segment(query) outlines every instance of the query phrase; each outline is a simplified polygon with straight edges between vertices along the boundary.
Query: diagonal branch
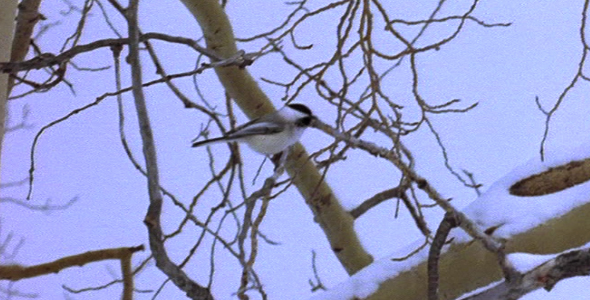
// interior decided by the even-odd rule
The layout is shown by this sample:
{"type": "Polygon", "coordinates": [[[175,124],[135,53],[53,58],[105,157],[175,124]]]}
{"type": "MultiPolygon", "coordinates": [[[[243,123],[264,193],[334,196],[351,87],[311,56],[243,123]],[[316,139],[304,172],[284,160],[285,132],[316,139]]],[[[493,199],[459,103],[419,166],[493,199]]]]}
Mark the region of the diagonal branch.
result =
{"type": "Polygon", "coordinates": [[[338,140],[344,141],[353,148],[358,148],[366,151],[374,156],[384,158],[392,163],[406,176],[412,181],[443,209],[447,212],[453,214],[458,220],[459,226],[472,237],[482,242],[487,249],[495,253],[500,253],[503,245],[490,236],[486,234],[480,229],[461,212],[459,211],[445,199],[429,184],[427,180],[422,177],[402,161],[400,157],[393,151],[380,147],[373,143],[342,133],[316,118],[311,126],[319,129],[338,140]]]}
{"type": "Polygon", "coordinates": [[[174,284],[185,292],[192,299],[214,299],[208,289],[201,286],[189,278],[185,272],[179,267],[171,261],[164,246],[163,234],[160,222],[163,201],[159,181],[159,174],[154,139],[150,123],[142,87],[142,81],[141,66],[139,58],[139,31],[137,18],[138,0],[130,0],[127,12],[127,19],[129,31],[129,54],[128,61],[131,67],[132,90],[135,102],[136,109],[138,116],[139,127],[143,145],[143,153],[145,157],[146,170],[148,179],[148,189],[150,204],[144,222],[148,228],[150,247],[158,268],[167,275],[174,284]]]}
{"type": "Polygon", "coordinates": [[[372,208],[385,201],[394,198],[401,198],[407,187],[398,186],[398,187],[393,188],[380,192],[376,194],[370,198],[364,201],[358,206],[351,210],[350,213],[355,219],[359,217],[365,213],[372,208]]]}
{"type": "Polygon", "coordinates": [[[438,228],[430,246],[427,263],[428,279],[428,300],[439,300],[439,268],[440,254],[445,243],[448,235],[453,228],[457,226],[456,220],[452,213],[446,213],[438,228]]]}
{"type": "Polygon", "coordinates": [[[496,299],[500,300],[517,299],[539,288],[543,288],[549,291],[561,280],[578,276],[586,276],[590,275],[590,248],[585,248],[564,253],[523,274],[519,281],[505,281],[475,295],[464,298],[461,300],[479,300],[496,299]]]}
{"type": "MultiPolygon", "coordinates": [[[[286,168],[295,185],[314,214],[314,219],[319,223],[331,245],[333,251],[349,274],[353,274],[371,263],[373,259],[362,246],[354,229],[354,219],[341,205],[321,175],[305,150],[300,144],[296,144],[293,148],[288,160],[286,168]]],[[[214,49],[217,54],[224,58],[233,56],[238,52],[231,24],[225,12],[218,1],[212,0],[181,0],[184,4],[196,18],[200,25],[207,43],[207,49],[214,49]]],[[[219,79],[229,95],[249,118],[255,118],[273,112],[274,108],[270,101],[246,69],[237,67],[215,68],[219,79]]]]}

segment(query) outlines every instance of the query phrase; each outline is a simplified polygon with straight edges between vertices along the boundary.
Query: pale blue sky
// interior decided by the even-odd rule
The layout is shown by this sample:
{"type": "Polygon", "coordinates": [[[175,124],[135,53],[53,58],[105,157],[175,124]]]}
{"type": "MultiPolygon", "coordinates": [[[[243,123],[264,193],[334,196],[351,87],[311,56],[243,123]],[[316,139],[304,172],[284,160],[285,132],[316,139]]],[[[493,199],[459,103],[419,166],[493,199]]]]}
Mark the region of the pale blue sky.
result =
{"type": "MultiPolygon", "coordinates": [[[[583,1],[482,1],[473,15],[487,22],[513,22],[511,27],[483,28],[469,21],[459,37],[439,50],[418,56],[422,95],[432,103],[441,103],[458,97],[463,100],[463,107],[478,101],[479,106],[467,114],[433,116],[432,120],[447,148],[452,167],[472,171],[485,189],[514,167],[537,155],[543,131],[544,118],[533,100],[537,94],[546,108],[550,107],[575,73],[582,49],[578,29],[583,1]]],[[[126,157],[119,139],[116,100],[109,97],[100,104],[48,130],[40,139],[36,155],[36,172],[32,204],[42,204],[48,197],[57,205],[77,196],[80,200],[68,210],[46,214],[3,203],[2,237],[11,232],[26,239],[14,262],[28,264],[42,263],[64,256],[102,248],[147,244],[146,229],[142,222],[148,204],[145,179],[134,168],[126,157]]],[[[312,278],[311,251],[316,250],[319,273],[325,285],[332,287],[347,278],[301,197],[293,189],[272,202],[262,227],[263,233],[281,242],[280,246],[262,246],[256,265],[270,299],[305,299],[311,296],[307,278],[312,278]]],[[[155,135],[163,185],[187,204],[209,176],[205,149],[191,149],[190,142],[206,119],[195,111],[184,109],[164,85],[145,88],[155,135]]],[[[68,78],[75,85],[76,97],[63,84],[48,92],[10,102],[12,121],[16,121],[24,104],[31,109],[31,129],[7,134],[3,151],[2,181],[7,182],[26,178],[29,167],[29,151],[34,135],[44,125],[90,102],[103,93],[115,90],[111,69],[93,74],[68,68],[68,78]]],[[[350,208],[376,193],[397,184],[398,175],[388,164],[361,151],[351,151],[346,160],[330,169],[327,179],[344,206],[350,208]]],[[[365,246],[377,259],[420,237],[404,208],[397,220],[392,218],[396,203],[390,201],[382,204],[357,220],[356,227],[365,246]]],[[[432,135],[425,127],[404,140],[415,156],[418,170],[445,196],[453,198],[456,206],[464,207],[475,199],[475,193],[464,188],[444,167],[441,153],[432,135]]],[[[64,299],[62,285],[79,288],[104,284],[120,273],[118,263],[109,261],[71,269],[58,274],[16,283],[19,290],[40,294],[40,299],[64,299]]],[[[549,151],[585,138],[590,129],[587,83],[580,83],[567,98],[553,120],[547,145],[549,151]]],[[[143,32],[157,31],[196,39],[200,37],[199,27],[179,1],[141,1],[140,19],[143,32]]],[[[290,11],[281,1],[230,1],[228,10],[237,37],[249,37],[279,23],[290,11]]],[[[311,64],[325,57],[333,45],[330,35],[335,21],[315,17],[297,32],[301,44],[314,44],[313,50],[293,54],[300,62],[311,64]]],[[[44,1],[41,12],[51,21],[60,19],[63,23],[51,30],[38,42],[45,51],[56,52],[77,21],[77,17],[63,18],[58,13],[66,8],[61,1],[44,1]]],[[[232,294],[240,283],[235,269],[238,265],[219,248],[213,292],[220,299],[236,299],[232,294]]],[[[168,73],[188,71],[195,65],[196,55],[187,48],[154,42],[168,73]]],[[[287,82],[296,73],[283,63],[280,55],[272,54],[261,58],[248,68],[254,77],[287,82]]],[[[590,299],[584,291],[589,279],[577,279],[558,284],[552,293],[541,291],[522,299],[590,299]]],[[[411,101],[410,75],[407,59],[398,70],[382,81],[386,91],[400,101],[411,101]]],[[[394,18],[419,19],[428,16],[438,1],[422,1],[407,5],[397,1],[394,18]]],[[[212,70],[199,75],[200,88],[207,99],[223,108],[224,94],[212,70]]],[[[127,133],[133,153],[140,158],[141,148],[131,95],[125,94],[127,133]]],[[[320,102],[312,89],[306,89],[296,101],[309,105],[326,123],[335,120],[334,110],[320,102]]],[[[81,43],[114,36],[105,25],[98,10],[94,10],[81,43]]],[[[171,243],[171,257],[181,259],[196,240],[197,231],[191,229],[171,243]]],[[[109,49],[103,49],[75,59],[83,67],[112,65],[109,49]]],[[[136,281],[137,289],[156,289],[164,278],[152,265],[136,281]]],[[[303,136],[302,142],[311,152],[330,143],[325,135],[312,129],[303,136]]],[[[117,299],[121,289],[117,286],[108,290],[68,296],[74,299],[117,299]]],[[[164,230],[173,230],[182,216],[168,201],[164,208],[164,230]]],[[[243,147],[248,183],[263,157],[243,147]]],[[[440,16],[462,13],[471,1],[448,1],[440,16]]],[[[283,91],[278,87],[259,81],[276,106],[282,106],[283,91]]],[[[175,299],[183,294],[169,283],[158,299],[175,299]]],[[[198,269],[200,263],[208,264],[209,252],[202,250],[187,268],[198,269]]],[[[176,81],[185,93],[197,100],[190,79],[176,81]]],[[[26,187],[2,190],[3,196],[26,197],[26,187]]],[[[428,209],[426,214],[432,226],[439,223],[440,209],[428,209]]],[[[424,42],[432,41],[449,28],[443,26],[430,32],[424,42]]],[[[157,78],[153,69],[144,58],[145,80],[157,78]]],[[[200,205],[206,206],[219,201],[219,196],[210,192],[200,205]]],[[[192,278],[206,283],[207,272],[192,272],[192,278]]],[[[239,44],[245,51],[256,51],[260,43],[239,44]]],[[[121,32],[127,33],[120,17],[114,17],[121,32]]],[[[129,85],[129,73],[124,70],[123,86],[129,85]]],[[[394,47],[384,37],[380,48],[394,47]]],[[[388,147],[387,141],[377,137],[374,142],[388,147]]],[[[151,294],[137,294],[137,299],[151,299],[151,294]]],[[[227,151],[226,145],[216,145],[214,151],[227,151]]],[[[253,191],[263,183],[260,179],[248,190],[253,191]]],[[[148,254],[143,252],[135,257],[135,263],[148,254]]],[[[202,217],[208,212],[205,208],[196,215],[202,217]]],[[[239,113],[240,123],[247,120],[239,113]]],[[[271,172],[268,164],[262,172],[271,172]]]]}

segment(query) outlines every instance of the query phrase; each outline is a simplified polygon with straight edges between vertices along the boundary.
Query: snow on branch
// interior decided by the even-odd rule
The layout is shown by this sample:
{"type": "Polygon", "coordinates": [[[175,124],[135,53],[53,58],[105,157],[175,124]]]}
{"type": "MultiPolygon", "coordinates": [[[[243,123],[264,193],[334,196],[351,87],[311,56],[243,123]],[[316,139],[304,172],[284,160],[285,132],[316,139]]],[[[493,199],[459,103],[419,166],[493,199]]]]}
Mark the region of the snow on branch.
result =
{"type": "MultiPolygon", "coordinates": [[[[590,247],[566,252],[561,254],[554,258],[548,260],[542,264],[523,274],[518,280],[512,281],[505,281],[476,294],[465,298],[461,298],[461,300],[486,300],[495,299],[500,300],[517,299],[537,289],[542,288],[549,291],[561,280],[573,277],[590,275],[590,247]]],[[[526,257],[525,260],[529,260],[534,255],[526,254],[518,254],[526,257]]],[[[518,255],[513,253],[511,256],[518,255]]]]}
{"type": "MultiPolygon", "coordinates": [[[[439,242],[440,254],[434,264],[436,273],[432,272],[430,291],[433,299],[453,299],[494,282],[501,282],[465,299],[516,299],[539,288],[550,290],[560,280],[576,276],[590,275],[590,221],[587,217],[590,213],[590,141],[579,146],[548,152],[543,160],[538,156],[516,168],[500,179],[458,215],[453,216],[460,226],[464,217],[476,230],[501,243],[501,252],[495,252],[475,241],[479,239],[462,230],[452,229],[444,245],[439,242]],[[557,255],[546,256],[551,253],[562,253],[557,255]],[[503,258],[497,254],[506,254],[503,258]],[[530,267],[523,267],[525,263],[530,267]]],[[[417,241],[413,245],[397,250],[389,256],[378,260],[336,287],[317,293],[313,299],[391,299],[392,294],[398,299],[420,300],[427,299],[429,290],[427,263],[430,247],[418,248],[423,241],[417,241]],[[407,257],[401,261],[395,257],[407,257]]],[[[375,145],[332,132],[328,129],[323,130],[350,145],[388,159],[392,153],[375,145]]],[[[420,189],[420,181],[410,176],[420,189]]]]}

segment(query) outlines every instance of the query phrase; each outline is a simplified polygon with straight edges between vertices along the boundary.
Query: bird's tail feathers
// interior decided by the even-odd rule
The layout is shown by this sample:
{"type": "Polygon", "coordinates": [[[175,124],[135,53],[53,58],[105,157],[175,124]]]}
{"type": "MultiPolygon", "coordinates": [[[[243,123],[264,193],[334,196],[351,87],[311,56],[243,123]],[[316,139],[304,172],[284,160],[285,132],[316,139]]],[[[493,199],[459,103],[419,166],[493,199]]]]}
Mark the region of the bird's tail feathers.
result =
{"type": "Polygon", "coordinates": [[[193,142],[192,147],[199,147],[207,145],[225,142],[231,142],[232,140],[225,137],[217,137],[219,138],[215,138],[199,141],[193,142]]]}

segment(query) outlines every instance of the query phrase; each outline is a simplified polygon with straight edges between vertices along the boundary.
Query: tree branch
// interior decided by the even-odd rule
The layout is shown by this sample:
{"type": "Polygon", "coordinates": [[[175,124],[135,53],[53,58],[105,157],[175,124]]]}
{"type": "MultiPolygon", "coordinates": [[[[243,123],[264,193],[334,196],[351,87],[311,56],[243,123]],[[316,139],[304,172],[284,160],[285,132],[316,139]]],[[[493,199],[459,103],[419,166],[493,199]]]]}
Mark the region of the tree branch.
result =
{"type": "Polygon", "coordinates": [[[129,54],[128,61],[131,67],[132,90],[135,102],[143,148],[143,153],[145,158],[148,181],[148,189],[150,204],[144,222],[148,229],[149,235],[150,248],[156,261],[156,265],[177,287],[186,292],[187,296],[193,299],[214,299],[208,289],[199,285],[192,280],[176,265],[171,261],[164,246],[163,233],[161,228],[160,219],[162,208],[162,194],[160,193],[159,174],[154,139],[142,87],[142,79],[141,66],[139,58],[139,30],[137,20],[138,0],[130,0],[126,16],[128,24],[129,36],[129,54]]]}
{"type": "Polygon", "coordinates": [[[311,126],[319,129],[338,140],[344,141],[352,147],[362,149],[375,156],[383,158],[391,162],[406,176],[411,180],[433,200],[442,208],[447,212],[452,213],[457,218],[461,228],[467,232],[472,237],[482,242],[487,249],[495,253],[501,252],[502,244],[495,240],[490,236],[486,234],[472,222],[461,212],[456,209],[433,188],[428,184],[427,180],[418,175],[413,169],[408,166],[399,158],[395,152],[378,146],[373,143],[342,133],[316,118],[311,126]]]}
{"type": "Polygon", "coordinates": [[[525,273],[516,281],[505,281],[495,286],[477,294],[466,298],[462,298],[462,300],[488,300],[492,299],[503,300],[510,300],[517,299],[539,288],[543,288],[549,291],[561,280],[578,276],[586,276],[590,275],[590,247],[578,250],[570,251],[562,254],[525,273]]]}
{"type": "Polygon", "coordinates": [[[69,256],[61,258],[52,262],[28,267],[17,265],[4,265],[0,266],[0,279],[15,281],[47,274],[56,273],[67,268],[75,266],[82,266],[89,263],[94,262],[111,259],[117,259],[122,260],[130,257],[130,255],[136,252],[145,250],[144,249],[143,245],[135,247],[129,247],[105,249],[85,252],[85,253],[69,256]]]}
{"type": "Polygon", "coordinates": [[[405,188],[397,187],[380,192],[368,199],[363,201],[360,205],[356,207],[349,212],[355,219],[359,217],[365,213],[372,208],[385,201],[394,198],[399,198],[403,196],[405,188]]]}
{"type": "MultiPolygon", "coordinates": [[[[12,62],[0,62],[0,72],[5,73],[14,73],[27,70],[38,69],[55,65],[59,65],[64,62],[68,61],[77,55],[102,48],[124,45],[130,44],[130,38],[120,38],[118,39],[105,39],[99,40],[86,44],[75,46],[66,51],[64,51],[57,55],[50,53],[44,53],[26,61],[12,62]]],[[[222,60],[214,52],[202,47],[194,40],[187,38],[167,35],[155,32],[151,32],[139,36],[139,42],[144,42],[152,39],[187,45],[202,54],[210,58],[216,62],[222,60]]]]}
{"type": "Polygon", "coordinates": [[[441,251],[446,242],[446,238],[452,229],[457,226],[455,217],[450,213],[446,213],[437,230],[432,242],[429,250],[427,267],[428,273],[428,300],[438,300],[439,298],[438,292],[439,288],[439,271],[438,269],[441,251]]]}
{"type": "MultiPolygon", "coordinates": [[[[11,47],[11,43],[13,40],[13,35],[16,23],[14,22],[16,13],[16,8],[19,0],[2,1],[2,13],[0,13],[0,42],[0,61],[7,61],[10,59],[11,47]]],[[[10,93],[9,80],[8,75],[0,74],[0,154],[2,153],[4,136],[5,134],[5,128],[7,112],[7,100],[10,93]]],[[[2,165],[0,161],[0,166],[2,165]]]]}
{"type": "MultiPolygon", "coordinates": [[[[287,162],[287,170],[297,188],[314,214],[314,219],[319,223],[330,243],[332,249],[349,274],[353,274],[371,263],[373,259],[360,243],[353,226],[354,221],[350,214],[343,208],[329,186],[325,182],[305,150],[300,144],[296,144],[292,149],[287,162]]],[[[196,18],[200,25],[207,43],[208,49],[214,49],[218,55],[225,58],[235,55],[238,51],[236,46],[232,28],[228,18],[218,1],[212,0],[182,0],[184,4],[196,18]]],[[[275,110],[271,102],[252,77],[245,69],[237,67],[215,68],[215,70],[226,91],[247,116],[252,119],[270,113],[275,110]]]]}

